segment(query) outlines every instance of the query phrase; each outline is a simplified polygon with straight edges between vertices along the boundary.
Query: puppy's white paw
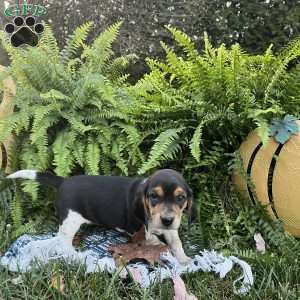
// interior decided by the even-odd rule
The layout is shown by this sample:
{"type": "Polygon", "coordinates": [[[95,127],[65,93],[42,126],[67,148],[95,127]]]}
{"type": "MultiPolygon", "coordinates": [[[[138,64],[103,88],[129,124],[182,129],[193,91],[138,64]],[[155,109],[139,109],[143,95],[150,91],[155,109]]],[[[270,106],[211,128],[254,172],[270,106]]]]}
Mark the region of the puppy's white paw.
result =
{"type": "Polygon", "coordinates": [[[157,238],[154,238],[146,240],[145,244],[148,246],[153,246],[164,245],[166,245],[157,238]]]}
{"type": "Polygon", "coordinates": [[[187,265],[191,263],[192,262],[192,258],[191,258],[187,256],[180,256],[182,257],[177,257],[178,262],[183,265],[187,265]]]}

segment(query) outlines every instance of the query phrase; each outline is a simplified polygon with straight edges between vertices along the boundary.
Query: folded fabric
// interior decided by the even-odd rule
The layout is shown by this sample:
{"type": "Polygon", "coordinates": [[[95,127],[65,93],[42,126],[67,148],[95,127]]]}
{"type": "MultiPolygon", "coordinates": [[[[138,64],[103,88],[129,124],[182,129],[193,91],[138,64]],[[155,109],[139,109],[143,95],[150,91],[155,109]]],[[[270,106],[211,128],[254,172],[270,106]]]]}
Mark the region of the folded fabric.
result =
{"type": "Polygon", "coordinates": [[[32,236],[28,235],[24,235],[18,238],[10,247],[5,254],[0,260],[0,264],[13,272],[24,272],[28,271],[36,264],[41,265],[57,259],[62,259],[68,263],[76,263],[84,265],[87,273],[91,273],[101,271],[105,271],[112,273],[119,269],[119,277],[126,277],[129,271],[133,279],[137,281],[143,289],[153,284],[159,282],[167,278],[173,278],[182,274],[187,273],[200,271],[217,273],[223,279],[231,270],[234,264],[240,265],[243,274],[233,284],[235,294],[245,295],[250,289],[254,282],[251,267],[245,262],[233,256],[225,257],[221,254],[216,253],[214,250],[210,251],[205,250],[201,252],[192,259],[191,263],[185,266],[179,264],[175,257],[169,252],[161,254],[162,265],[156,266],[150,265],[143,261],[139,262],[131,262],[124,268],[120,269],[116,266],[114,259],[108,249],[112,245],[126,243],[128,240],[124,234],[116,230],[106,230],[102,229],[86,237],[83,241],[82,249],[78,250],[72,247],[68,247],[59,237],[54,234],[36,235],[32,236]],[[239,283],[239,287],[235,286],[239,283]]]}

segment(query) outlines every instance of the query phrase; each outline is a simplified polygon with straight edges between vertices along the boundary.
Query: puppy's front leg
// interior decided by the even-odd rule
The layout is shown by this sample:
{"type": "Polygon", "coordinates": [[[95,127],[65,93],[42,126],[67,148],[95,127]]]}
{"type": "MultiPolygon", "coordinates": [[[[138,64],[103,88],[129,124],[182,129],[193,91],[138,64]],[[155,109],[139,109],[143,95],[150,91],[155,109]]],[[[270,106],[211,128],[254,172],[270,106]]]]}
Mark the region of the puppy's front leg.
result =
{"type": "Polygon", "coordinates": [[[164,233],[165,238],[168,244],[171,249],[171,251],[176,258],[179,262],[181,264],[187,264],[191,262],[191,258],[185,255],[180,238],[178,232],[178,230],[165,230],[164,233]]]}
{"type": "Polygon", "coordinates": [[[146,244],[149,245],[163,245],[165,244],[161,242],[157,235],[153,233],[151,229],[147,229],[149,230],[145,230],[145,234],[146,244]]]}

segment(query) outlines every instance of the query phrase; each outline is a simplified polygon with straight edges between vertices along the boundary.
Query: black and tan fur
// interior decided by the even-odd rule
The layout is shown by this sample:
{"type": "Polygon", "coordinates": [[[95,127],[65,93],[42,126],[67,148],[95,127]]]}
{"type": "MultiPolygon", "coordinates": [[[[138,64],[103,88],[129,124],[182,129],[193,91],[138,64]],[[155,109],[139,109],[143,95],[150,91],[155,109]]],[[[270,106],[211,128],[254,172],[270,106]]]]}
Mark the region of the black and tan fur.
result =
{"type": "Polygon", "coordinates": [[[117,176],[90,176],[82,175],[65,178],[48,173],[31,170],[22,170],[8,176],[7,178],[25,178],[35,180],[43,184],[54,187],[58,190],[56,204],[59,217],[59,233],[67,243],[71,245],[74,236],[82,224],[87,223],[99,225],[109,228],[118,228],[132,234],[146,224],[146,239],[148,244],[156,244],[160,243],[158,236],[163,235],[165,240],[180,263],[187,264],[190,260],[184,253],[181,241],[178,235],[178,229],[180,225],[183,211],[187,210],[190,216],[193,199],[192,192],[180,173],[170,169],[164,169],[156,172],[148,178],[133,178],[117,176]]]}

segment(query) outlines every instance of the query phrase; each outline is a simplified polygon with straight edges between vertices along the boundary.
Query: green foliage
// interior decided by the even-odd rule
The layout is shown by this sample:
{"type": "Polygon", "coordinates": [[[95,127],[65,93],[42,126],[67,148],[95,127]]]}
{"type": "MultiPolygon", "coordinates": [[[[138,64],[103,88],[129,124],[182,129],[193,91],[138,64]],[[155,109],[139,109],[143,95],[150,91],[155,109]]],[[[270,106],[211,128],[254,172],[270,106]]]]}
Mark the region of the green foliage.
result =
{"type": "Polygon", "coordinates": [[[147,161],[140,167],[139,173],[142,174],[149,170],[159,166],[162,160],[168,160],[175,159],[179,148],[179,144],[178,140],[179,138],[178,134],[183,129],[168,129],[159,134],[159,136],[154,140],[154,144],[152,148],[147,161]]]}
{"type": "Polygon", "coordinates": [[[24,135],[29,139],[22,150],[20,164],[22,168],[54,169],[57,174],[65,176],[70,174],[79,166],[95,174],[100,171],[96,162],[99,158],[100,149],[104,147],[103,158],[110,162],[114,158],[109,154],[112,150],[112,141],[120,142],[125,156],[131,155],[133,148],[132,140],[127,139],[127,134],[122,127],[131,125],[124,110],[129,99],[125,89],[119,84],[124,80],[120,65],[127,66],[129,60],[125,57],[113,58],[112,43],[117,37],[120,23],[115,24],[102,33],[91,45],[87,45],[85,41],[92,24],[88,23],[79,27],[68,39],[65,48],[60,51],[50,28],[48,25],[38,47],[15,50],[2,35],[2,42],[12,61],[10,72],[17,83],[17,94],[15,98],[16,113],[11,117],[1,121],[1,141],[14,132],[17,136],[24,135]],[[87,146],[92,139],[95,146],[87,146]],[[51,64],[48,63],[51,56],[51,64]]]}
{"type": "MultiPolygon", "coordinates": [[[[93,24],[89,22],[79,27],[67,39],[65,46],[61,51],[49,25],[45,24],[45,31],[38,46],[18,49],[11,46],[9,41],[4,33],[0,34],[2,45],[10,57],[11,63],[8,73],[12,75],[17,85],[17,91],[14,100],[15,110],[14,114],[0,121],[0,140],[3,141],[13,133],[16,137],[19,144],[11,155],[15,158],[14,169],[22,169],[26,168],[42,170],[49,169],[62,176],[66,176],[76,173],[99,174],[128,174],[130,164],[140,164],[142,156],[138,147],[140,140],[140,135],[134,124],[134,120],[129,120],[127,108],[131,100],[126,88],[126,81],[127,75],[123,72],[135,58],[134,54],[115,58],[112,48],[112,43],[116,40],[121,23],[117,23],[111,26],[97,37],[91,44],[87,44],[86,40],[93,24]]],[[[46,206],[44,202],[46,190],[35,182],[23,181],[21,185],[23,193],[19,193],[11,203],[13,223],[18,227],[26,220],[22,218],[27,215],[23,210],[25,203],[25,195],[29,194],[35,208],[39,206],[41,210],[48,211],[49,207],[48,202],[51,197],[46,197],[46,206]]],[[[1,74],[3,78],[8,74],[1,74]]]]}
{"type": "Polygon", "coordinates": [[[190,233],[183,229],[187,251],[194,252],[188,249],[188,244],[196,244],[209,249],[213,248],[230,255],[234,254],[251,260],[255,266],[259,264],[273,264],[287,252],[289,257],[284,261],[288,266],[294,260],[299,259],[300,244],[297,240],[284,232],[282,225],[271,220],[262,206],[251,206],[249,202],[242,201],[227,187],[232,170],[232,154],[252,129],[257,128],[262,141],[266,142],[268,138],[268,125],[271,118],[288,114],[299,115],[299,67],[288,72],[287,65],[300,55],[298,40],[293,41],[278,55],[273,54],[270,46],[262,55],[251,55],[244,52],[238,44],[228,48],[223,45],[215,49],[210,43],[206,34],[204,48],[200,54],[189,37],[176,29],[168,27],[178,45],[174,49],[162,43],[166,56],[164,60],[147,59],[150,71],[129,90],[136,102],[134,108],[130,112],[141,130],[148,134],[141,146],[146,159],[138,173],[147,173],[158,167],[171,167],[184,172],[185,176],[192,185],[195,195],[195,201],[199,214],[197,221],[190,233]],[[255,251],[254,234],[260,232],[267,243],[267,255],[260,255],[255,251]],[[225,181],[227,189],[218,191],[217,187],[223,187],[225,181]]]}
{"type": "Polygon", "coordinates": [[[0,175],[1,182],[0,187],[0,215],[1,219],[3,222],[7,222],[9,218],[10,214],[11,204],[14,198],[15,190],[15,188],[12,182],[6,181],[5,180],[5,176],[1,170],[0,175]]]}
{"type": "Polygon", "coordinates": [[[299,111],[298,102],[292,107],[283,97],[294,97],[296,91],[291,92],[289,88],[297,79],[286,70],[288,64],[300,55],[300,40],[294,40],[278,55],[273,54],[270,47],[262,55],[250,55],[246,53],[236,44],[227,49],[224,44],[217,48],[213,48],[205,33],[204,38],[204,49],[200,54],[190,37],[178,30],[167,26],[177,44],[176,50],[161,42],[166,56],[165,60],[147,59],[150,70],[135,86],[130,88],[131,93],[136,101],[131,113],[142,131],[151,133],[151,141],[146,145],[153,144],[150,150],[144,148],[148,154],[147,160],[139,170],[140,175],[160,165],[168,164],[180,169],[184,168],[202,171],[204,165],[210,167],[224,162],[224,155],[212,156],[212,151],[218,141],[219,153],[231,153],[237,149],[241,140],[247,135],[252,128],[258,127],[258,132],[263,142],[268,141],[268,122],[273,117],[289,113],[294,114],[299,111]],[[175,139],[168,137],[168,133],[179,130],[175,139]]]}
{"type": "Polygon", "coordinates": [[[201,152],[200,147],[200,143],[202,134],[203,122],[200,122],[200,123],[194,132],[193,136],[190,142],[190,146],[189,144],[193,158],[199,163],[200,161],[200,156],[201,152]]]}
{"type": "Polygon", "coordinates": [[[13,182],[5,179],[5,175],[0,171],[0,177],[1,181],[0,188],[0,235],[2,236],[0,244],[1,248],[5,246],[6,248],[11,239],[15,238],[24,233],[35,232],[36,224],[31,220],[24,222],[23,210],[21,201],[20,192],[16,186],[13,182]],[[12,221],[12,223],[9,222],[12,221]]]}

